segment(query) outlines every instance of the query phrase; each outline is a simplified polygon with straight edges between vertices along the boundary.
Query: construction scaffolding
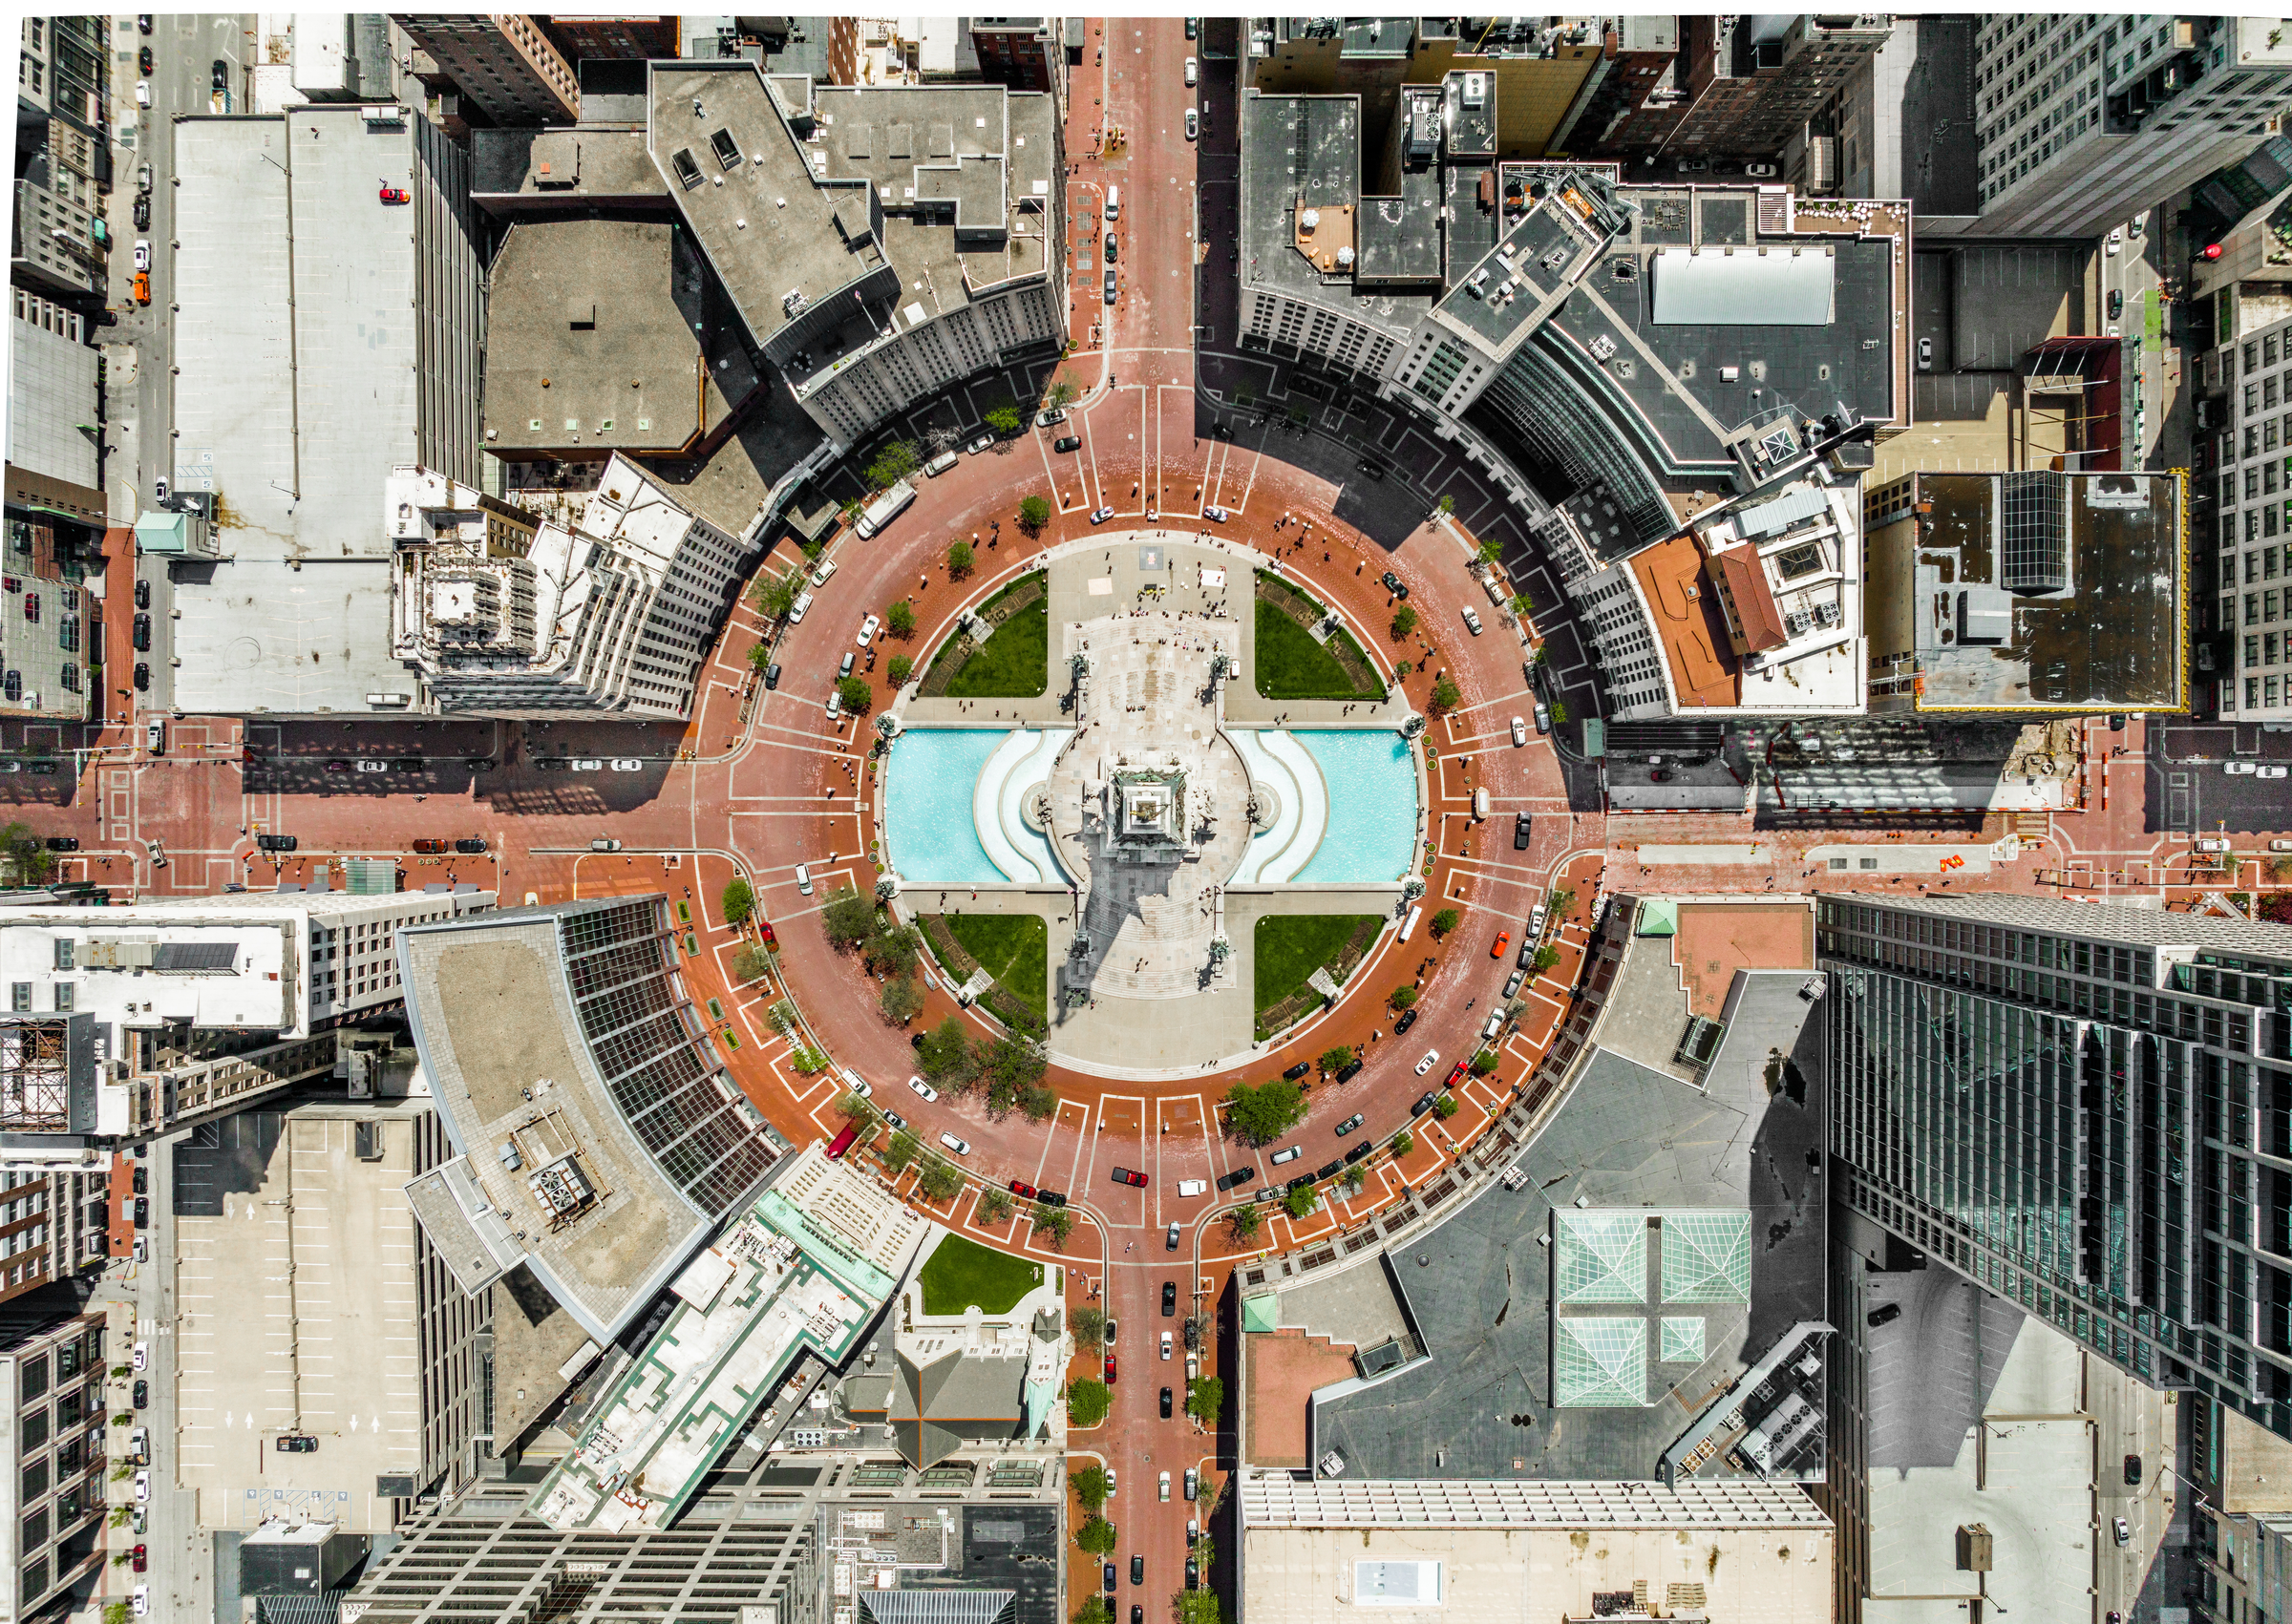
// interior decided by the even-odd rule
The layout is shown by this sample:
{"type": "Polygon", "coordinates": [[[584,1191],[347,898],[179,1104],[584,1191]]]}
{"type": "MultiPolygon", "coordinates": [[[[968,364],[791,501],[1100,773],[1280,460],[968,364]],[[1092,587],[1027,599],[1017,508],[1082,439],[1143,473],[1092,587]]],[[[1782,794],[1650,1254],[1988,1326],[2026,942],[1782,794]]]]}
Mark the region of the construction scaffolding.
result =
{"type": "Polygon", "coordinates": [[[0,1132],[71,1132],[72,1115],[70,1017],[12,1021],[0,1025],[0,1132]]]}

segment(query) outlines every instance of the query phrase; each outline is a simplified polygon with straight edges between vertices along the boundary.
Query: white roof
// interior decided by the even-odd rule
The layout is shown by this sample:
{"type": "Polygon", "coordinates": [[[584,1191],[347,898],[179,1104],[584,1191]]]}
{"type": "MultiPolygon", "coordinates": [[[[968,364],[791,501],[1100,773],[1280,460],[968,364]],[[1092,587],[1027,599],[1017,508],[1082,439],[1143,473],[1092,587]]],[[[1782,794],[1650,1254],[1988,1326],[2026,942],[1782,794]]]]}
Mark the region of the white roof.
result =
{"type": "Polygon", "coordinates": [[[1761,247],[1660,249],[1653,264],[1653,323],[1660,325],[1733,326],[1827,326],[1833,321],[1835,260],[1825,248],[1769,245],[1761,247]]]}
{"type": "Polygon", "coordinates": [[[1797,1486],[1747,1480],[1688,1481],[1671,1488],[1655,1482],[1412,1480],[1302,1482],[1284,1473],[1271,1472],[1244,1479],[1241,1494],[1244,1527],[1558,1527],[1580,1528],[1689,1527],[1710,1528],[1830,1527],[1830,1521],[1797,1486]]]}

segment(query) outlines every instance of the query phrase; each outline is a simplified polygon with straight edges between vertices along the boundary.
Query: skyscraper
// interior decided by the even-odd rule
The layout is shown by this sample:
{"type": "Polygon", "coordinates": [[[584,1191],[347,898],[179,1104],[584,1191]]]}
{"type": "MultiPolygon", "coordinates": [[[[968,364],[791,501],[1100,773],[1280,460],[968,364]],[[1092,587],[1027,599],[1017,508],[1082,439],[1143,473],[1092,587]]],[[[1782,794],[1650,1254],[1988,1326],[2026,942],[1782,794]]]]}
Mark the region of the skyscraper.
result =
{"type": "Polygon", "coordinates": [[[1818,960],[1831,976],[1827,1010],[1837,1199],[2150,1383],[2196,1389],[2284,1437],[2292,1428],[2292,1175],[2281,1164],[2292,1151],[2292,927],[1994,894],[1945,898],[1824,897],[1818,911],[1818,960]]]}

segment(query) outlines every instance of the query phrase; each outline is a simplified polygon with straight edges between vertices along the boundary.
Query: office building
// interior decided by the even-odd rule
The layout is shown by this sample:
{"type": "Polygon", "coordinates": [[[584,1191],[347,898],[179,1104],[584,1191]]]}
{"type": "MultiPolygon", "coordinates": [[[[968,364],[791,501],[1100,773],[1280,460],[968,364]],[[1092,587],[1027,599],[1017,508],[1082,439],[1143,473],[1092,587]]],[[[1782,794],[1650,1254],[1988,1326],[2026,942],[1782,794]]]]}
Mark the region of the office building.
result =
{"type": "Polygon", "coordinates": [[[207,520],[216,559],[174,564],[174,665],[156,668],[150,700],[191,713],[348,718],[406,708],[414,684],[392,648],[394,527],[388,516],[388,483],[398,465],[417,465],[474,488],[478,485],[481,282],[477,223],[468,204],[469,156],[422,115],[393,104],[308,105],[286,116],[181,119],[176,126],[178,249],[174,493],[207,520]]]}
{"type": "Polygon", "coordinates": [[[1554,132],[1551,146],[1556,154],[1629,158],[1653,151],[1664,143],[1688,106],[1681,42],[1681,20],[1678,16],[1639,14],[1605,19],[1600,58],[1567,115],[1554,132]]]}
{"type": "Polygon", "coordinates": [[[435,90],[449,84],[491,123],[499,126],[572,123],[579,118],[581,98],[575,67],[552,41],[544,18],[523,14],[391,14],[418,51],[414,74],[435,90]]]}
{"type": "Polygon", "coordinates": [[[577,65],[590,59],[642,60],[680,57],[686,19],[675,15],[630,16],[553,14],[540,19],[546,34],[557,44],[563,58],[577,65]]]}
{"type": "Polygon", "coordinates": [[[390,477],[396,558],[390,614],[393,651],[420,677],[419,709],[441,713],[541,718],[583,711],[681,719],[690,712],[698,668],[755,558],[755,548],[687,512],[659,482],[616,452],[573,527],[551,520],[535,527],[518,511],[423,468],[399,468],[390,477]]]}
{"type": "Polygon", "coordinates": [[[1574,1621],[1600,1618],[1757,1619],[1770,1624],[1829,1624],[1834,1537],[1830,1521],[1796,1486],[1751,1483],[1697,1484],[1675,1488],[1653,1483],[1545,1480],[1315,1482],[1296,1474],[1243,1469],[1238,1487],[1238,1550],[1243,1614],[1259,1624],[1337,1624],[1366,1612],[1403,1609],[1479,1621],[1520,1616],[1523,1596],[1542,1617],[1574,1621]]]}
{"type": "Polygon", "coordinates": [[[307,13],[294,15],[287,32],[288,58],[286,64],[258,63],[253,70],[254,95],[248,112],[273,112],[295,102],[396,99],[396,70],[392,56],[390,18],[376,13],[307,13]]]}
{"type": "Polygon", "coordinates": [[[2211,472],[2194,476],[2199,518],[2210,513],[2212,529],[2197,528],[2191,544],[2213,557],[2216,598],[2191,606],[2214,667],[2207,682],[2214,709],[2224,718],[2263,723],[2292,720],[2292,479],[2284,472],[2292,442],[2292,316],[2271,322],[2207,354],[2197,374],[2218,428],[2211,472]]]}
{"type": "Polygon", "coordinates": [[[110,236],[101,215],[101,192],[112,180],[110,133],[105,116],[109,55],[106,46],[107,16],[26,17],[20,21],[16,155],[11,281],[15,285],[54,296],[101,299],[105,294],[110,236]]]}
{"type": "MultiPolygon", "coordinates": [[[[6,1171],[0,1171],[0,1303],[92,1269],[99,1269],[110,1255],[112,1180],[102,1165],[111,1159],[98,1151],[83,1155],[67,1152],[44,1160],[11,1154],[6,1171]]],[[[132,1223],[132,1200],[122,1216],[132,1223]]]]}
{"type": "Polygon", "coordinates": [[[404,1001],[391,938],[398,928],[490,909],[494,894],[468,888],[369,896],[320,889],[156,899],[103,910],[23,908],[0,918],[0,979],[8,983],[7,1014],[0,1015],[0,1129],[27,1152],[71,1148],[91,1135],[138,1139],[232,1110],[292,1083],[332,1073],[338,1054],[334,1029],[350,1021],[395,1009],[404,1001]]]}
{"type": "Polygon", "coordinates": [[[177,1482],[197,1494],[199,1528],[247,1532],[283,1512],[354,1534],[389,1533],[420,1494],[455,1491],[477,1478],[486,1452],[490,1374],[489,1297],[464,1295],[414,1223],[404,1187],[451,1154],[440,1119],[426,1097],[307,1097],[235,1112],[174,1144],[174,1247],[175,1293],[186,1308],[176,1333],[177,1482]]]}
{"type": "Polygon", "coordinates": [[[2179,475],[2085,474],[2038,469],[1990,474],[1915,474],[1879,486],[1866,495],[1868,633],[1874,709],[2022,713],[2180,709],[2187,707],[2182,478],[2179,475]]]}
{"type": "Polygon", "coordinates": [[[1884,14],[1802,15],[1702,15],[1682,17],[1687,104],[1656,158],[1708,162],[1708,157],[1768,158],[1779,154],[1793,138],[1802,137],[1809,121],[1888,41],[1894,19],[1884,14]]]}
{"type": "Polygon", "coordinates": [[[2292,44],[2279,19],[2062,13],[1995,13],[1977,25],[1973,64],[1978,137],[1979,214],[1955,221],[1921,222],[1929,233],[1957,224],[1968,232],[2003,237],[2096,237],[2240,158],[2270,136],[2292,95],[2292,44]]]}
{"type": "Polygon", "coordinates": [[[981,80],[1015,90],[1050,94],[1062,107],[1065,102],[1069,59],[1067,21],[1057,17],[971,17],[967,19],[973,54],[981,80]]]}
{"type": "Polygon", "coordinates": [[[105,1315],[23,1303],[0,1307],[0,1378],[8,1399],[0,1413],[7,1433],[0,1449],[0,1608],[11,1618],[29,1618],[68,1600],[67,1592],[97,1571],[106,1557],[98,1537],[106,1505],[107,1439],[105,1315]]]}
{"type": "Polygon", "coordinates": [[[666,896],[657,895],[567,903],[491,917],[441,920],[401,930],[396,941],[414,1035],[456,1154],[407,1190],[417,1220],[464,1290],[474,1296],[521,1267],[603,1347],[644,1313],[718,1230],[754,1203],[784,1147],[726,1074],[705,1018],[693,1005],[679,970],[666,896]]]}
{"type": "Polygon", "coordinates": [[[649,89],[650,156],[683,219],[757,348],[840,453],[890,415],[967,377],[1061,349],[1066,340],[1064,173],[1058,108],[1051,95],[961,84],[850,88],[764,77],[754,63],[737,61],[652,63],[649,89]]]}
{"type": "Polygon", "coordinates": [[[1844,1204],[1864,1220],[2010,1300],[2141,1381],[2215,1399],[2280,1436],[2292,1438],[2292,1272],[2281,1266],[2292,1215],[2292,1181],[2274,1165],[2292,1146],[2292,1065],[2285,1065],[2281,999],[2292,972],[2292,927],[1995,894],[1949,897],[1825,896],[1817,904],[1833,1098],[1831,1142],[1844,1204]]]}

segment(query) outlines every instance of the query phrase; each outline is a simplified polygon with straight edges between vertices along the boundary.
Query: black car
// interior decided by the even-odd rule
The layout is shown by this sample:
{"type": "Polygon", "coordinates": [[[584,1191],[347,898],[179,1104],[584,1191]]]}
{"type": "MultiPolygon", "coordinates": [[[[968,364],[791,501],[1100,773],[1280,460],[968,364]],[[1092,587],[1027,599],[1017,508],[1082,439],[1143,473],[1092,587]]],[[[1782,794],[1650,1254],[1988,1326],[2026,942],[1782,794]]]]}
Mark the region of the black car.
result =
{"type": "Polygon", "coordinates": [[[1348,1150],[1344,1159],[1347,1164],[1354,1163],[1373,1153],[1375,1147],[1373,1141],[1364,1140],[1348,1150]]]}
{"type": "Polygon", "coordinates": [[[460,854],[483,854],[489,850],[487,841],[479,837],[469,837],[456,840],[454,850],[460,854]]]}
{"type": "Polygon", "coordinates": [[[2137,1454],[2128,1454],[2124,1457],[2123,1467],[2123,1483],[2128,1486],[2136,1487],[2141,1483],[2143,1474],[2143,1464],[2141,1456],[2137,1454]]]}
{"type": "Polygon", "coordinates": [[[298,836],[266,833],[256,835],[256,843],[259,850],[270,852],[292,852],[298,849],[298,836]]]}
{"type": "Polygon", "coordinates": [[[138,14],[138,26],[139,33],[145,36],[153,34],[154,19],[152,14],[138,14]]]}
{"type": "Polygon", "coordinates": [[[1356,1060],[1349,1063],[1334,1074],[1333,1082],[1341,1085],[1349,1081],[1361,1071],[1363,1063],[1356,1060]]]}
{"type": "Polygon", "coordinates": [[[1171,1419],[1173,1412],[1173,1400],[1172,1389],[1166,1385],[1159,1388],[1159,1414],[1161,1419],[1171,1419]]]}
{"type": "Polygon", "coordinates": [[[1529,847],[1531,835],[1531,821],[1529,812],[1521,812],[1516,814],[1516,825],[1514,834],[1514,849],[1524,850],[1529,847]]]}
{"type": "Polygon", "coordinates": [[[1117,1567],[1110,1561],[1103,1565],[1104,1589],[1111,1593],[1117,1589],[1118,1582],[1117,1567]]]}
{"type": "Polygon", "coordinates": [[[137,609],[146,609],[150,606],[151,591],[151,582],[147,580],[138,580],[135,582],[134,593],[134,604],[137,609]]]}
{"type": "Polygon", "coordinates": [[[1436,1092],[1429,1092],[1416,1100],[1411,1108],[1411,1117],[1420,1116],[1433,1108],[1436,1102],[1436,1092]]]}
{"type": "Polygon", "coordinates": [[[1161,1297],[1161,1313],[1164,1318],[1175,1317],[1176,1313],[1178,1289],[1175,1281],[1167,1280],[1162,1284],[1161,1297]]]}
{"type": "Polygon", "coordinates": [[[278,1452],[302,1453],[310,1453],[318,1451],[319,1440],[313,1435],[283,1435],[276,1441],[278,1452]]]}
{"type": "MultiPolygon", "coordinates": [[[[139,232],[150,230],[151,213],[149,195],[138,195],[133,201],[133,217],[136,229],[139,232]]],[[[138,587],[144,587],[147,595],[147,583],[138,582],[138,587]]]]}
{"type": "Polygon", "coordinates": [[[768,691],[776,689],[780,679],[781,667],[779,663],[775,662],[767,665],[764,676],[764,686],[768,691]]]}
{"type": "Polygon", "coordinates": [[[136,1166],[132,1172],[132,1185],[133,1192],[139,1195],[148,1193],[148,1169],[143,1166],[136,1166]]]}
{"type": "Polygon", "coordinates": [[[1320,1168],[1313,1176],[1315,1183],[1334,1177],[1342,1169],[1343,1164],[1341,1160],[1333,1160],[1320,1168]]]}
{"type": "Polygon", "coordinates": [[[1130,1612],[1130,1624],[1144,1624],[1144,1613],[1142,1606],[1134,1603],[1130,1612]]]}
{"type": "Polygon", "coordinates": [[[1282,1188],[1284,1193],[1292,1193],[1301,1189],[1309,1189],[1315,1181],[1314,1175],[1307,1174],[1290,1179],[1282,1188]]]}
{"type": "Polygon", "coordinates": [[[1131,1571],[1131,1581],[1135,1587],[1144,1584],[1144,1559],[1142,1555],[1134,1553],[1130,1560],[1131,1571]]]}
{"type": "Polygon", "coordinates": [[[28,770],[34,775],[56,775],[58,771],[58,764],[53,758],[31,761],[28,770]]]}
{"type": "Polygon", "coordinates": [[[1190,1589],[1199,1583],[1199,1565],[1196,1557],[1190,1554],[1186,1561],[1186,1584],[1190,1589]]]}
{"type": "Polygon", "coordinates": [[[134,687],[138,691],[147,691],[150,685],[150,676],[149,667],[146,663],[138,662],[134,666],[132,679],[134,687]]]}
{"type": "Polygon", "coordinates": [[[474,772],[479,772],[493,770],[496,762],[490,757],[472,757],[463,759],[463,767],[474,772]]]}
{"type": "Polygon", "coordinates": [[[1213,439],[1230,442],[1232,438],[1232,430],[1223,422],[1212,424],[1211,432],[1213,439]]]}
{"type": "Polygon", "coordinates": [[[134,1226],[139,1230],[147,1229],[149,1218],[149,1203],[147,1197],[138,1197],[135,1200],[133,1215],[134,1226]]]}
{"type": "Polygon", "coordinates": [[[1396,600],[1406,600],[1409,596],[1410,590],[1408,586],[1394,572],[1387,571],[1381,576],[1381,582],[1396,600]]]}
{"type": "Polygon", "coordinates": [[[1053,451],[1060,453],[1071,453],[1078,450],[1082,442],[1077,435],[1066,435],[1056,439],[1053,444],[1053,451]]]}
{"type": "Polygon", "coordinates": [[[1382,465],[1365,458],[1357,462],[1358,471],[1372,480],[1383,480],[1387,471],[1382,465]]]}
{"type": "Polygon", "coordinates": [[[212,88],[216,91],[227,91],[229,80],[229,68],[226,59],[213,59],[211,66],[211,76],[212,88]]]}
{"type": "Polygon", "coordinates": [[[418,773],[426,770],[426,761],[419,757],[399,757],[389,760],[390,770],[401,773],[418,773]]]}
{"type": "Polygon", "coordinates": [[[137,1380],[134,1384],[132,1394],[133,1407],[139,1410],[148,1407],[149,1389],[147,1380],[137,1380]]]}
{"type": "Polygon", "coordinates": [[[52,836],[46,838],[44,842],[45,848],[51,852],[65,853],[78,851],[80,844],[77,838],[67,836],[52,836]]]}
{"type": "Polygon", "coordinates": [[[140,652],[148,651],[151,646],[152,623],[149,614],[139,613],[134,616],[131,632],[134,649],[140,652]]]}
{"type": "Polygon", "coordinates": [[[1394,1033],[1397,1036],[1404,1034],[1414,1024],[1418,1018],[1420,1012],[1413,1006],[1402,1013],[1395,1024],[1394,1033]]]}
{"type": "Polygon", "coordinates": [[[1105,233],[1104,245],[1104,256],[1107,264],[1111,265],[1115,263],[1118,257],[1117,250],[1117,239],[1115,233],[1110,230],[1105,233]]]}
{"type": "Polygon", "coordinates": [[[1221,1177],[1217,1182],[1217,1188],[1221,1192],[1233,1189],[1251,1182],[1257,1175],[1253,1168],[1242,1168],[1221,1177]]]}
{"type": "Polygon", "coordinates": [[[1899,1318],[1902,1313],[1902,1306],[1898,1302],[1888,1302],[1870,1312],[1866,1317],[1866,1323],[1873,1328],[1884,1325],[1899,1318]]]}
{"type": "Polygon", "coordinates": [[[1309,1062],[1301,1062],[1283,1072],[1284,1079],[1293,1082],[1305,1076],[1311,1068],[1309,1062]]]}
{"type": "Polygon", "coordinates": [[[154,71],[156,57],[153,48],[146,45],[139,48],[138,54],[138,66],[139,74],[147,78],[154,71]]]}
{"type": "Polygon", "coordinates": [[[1037,1199],[1039,1205],[1055,1208],[1065,1208],[1069,1203],[1069,1196],[1064,1192],[1045,1189],[1038,1192],[1037,1199]]]}

